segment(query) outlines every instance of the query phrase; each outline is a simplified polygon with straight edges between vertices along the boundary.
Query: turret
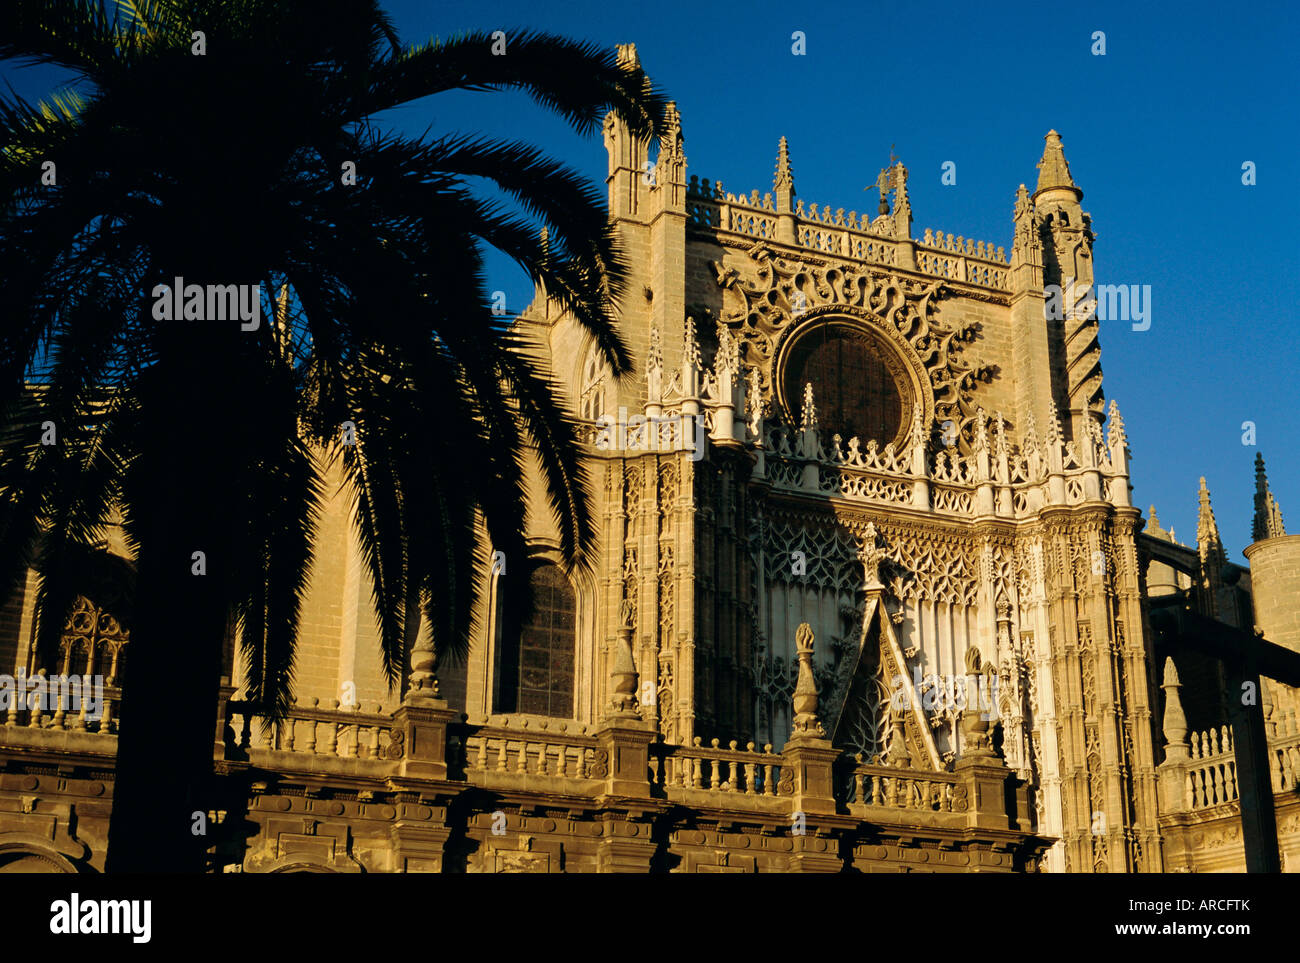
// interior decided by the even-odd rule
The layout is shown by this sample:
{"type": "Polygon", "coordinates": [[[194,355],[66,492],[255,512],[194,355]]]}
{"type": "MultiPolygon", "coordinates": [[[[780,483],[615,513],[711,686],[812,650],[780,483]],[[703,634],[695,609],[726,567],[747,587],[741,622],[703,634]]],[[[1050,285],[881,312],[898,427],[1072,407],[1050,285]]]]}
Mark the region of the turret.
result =
{"type": "Polygon", "coordinates": [[[1045,410],[1052,399],[1051,352],[1043,286],[1043,254],[1033,202],[1025,185],[1021,183],[1016,195],[1013,213],[1014,233],[1008,277],[1011,296],[1011,322],[1014,333],[1013,356],[1017,404],[1012,414],[1015,424],[1024,425],[1037,412],[1045,410]]]}
{"type": "MultiPolygon", "coordinates": [[[[608,155],[608,204],[611,217],[637,217],[648,185],[647,170],[648,139],[633,136],[625,122],[612,111],[606,116],[604,127],[604,140],[608,155]]],[[[640,63],[635,44],[618,44],[618,65],[628,71],[640,70],[640,63]]]]}
{"type": "MultiPolygon", "coordinates": [[[[1255,463],[1256,482],[1255,511],[1252,529],[1253,543],[1244,550],[1250,565],[1250,588],[1256,626],[1269,641],[1300,652],[1300,535],[1286,535],[1279,505],[1269,488],[1262,455],[1257,455],[1255,463]]],[[[1300,709],[1300,700],[1295,689],[1269,683],[1275,704],[1282,709],[1300,709]]]]}
{"type": "Polygon", "coordinates": [[[1046,136],[1045,150],[1038,164],[1039,176],[1033,199],[1036,220],[1043,249],[1044,285],[1055,286],[1046,301],[1054,331],[1063,339],[1066,365],[1066,381],[1063,387],[1068,406],[1072,439],[1079,440],[1089,436],[1085,421],[1103,422],[1104,413],[1092,251],[1093,237],[1089,215],[1081,210],[1082,193],[1072,178],[1059,133],[1052,129],[1046,136]]]}

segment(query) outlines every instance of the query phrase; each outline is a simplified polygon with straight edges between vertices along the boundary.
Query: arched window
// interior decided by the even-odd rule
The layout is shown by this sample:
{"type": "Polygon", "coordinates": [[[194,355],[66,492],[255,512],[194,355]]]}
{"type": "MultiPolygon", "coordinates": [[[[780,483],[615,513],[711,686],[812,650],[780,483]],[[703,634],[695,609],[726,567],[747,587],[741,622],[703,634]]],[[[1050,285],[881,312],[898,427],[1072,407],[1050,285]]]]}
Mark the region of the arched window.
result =
{"type": "Polygon", "coordinates": [[[598,346],[594,344],[588,350],[582,369],[579,397],[579,411],[581,419],[591,422],[598,420],[605,412],[605,366],[598,346]]]}
{"type": "Polygon", "coordinates": [[[856,436],[863,444],[872,439],[882,446],[899,440],[904,423],[903,393],[900,389],[901,368],[873,338],[842,323],[832,322],[818,325],[800,337],[792,349],[786,366],[784,390],[794,417],[798,418],[804,383],[811,382],[820,426],[828,431],[839,433],[845,441],[856,436]]]}
{"type": "Polygon", "coordinates": [[[529,577],[535,601],[532,617],[521,626],[515,638],[502,639],[496,706],[497,712],[520,712],[560,718],[573,717],[576,643],[576,598],[572,584],[560,568],[552,563],[541,563],[532,569],[529,577]]]}

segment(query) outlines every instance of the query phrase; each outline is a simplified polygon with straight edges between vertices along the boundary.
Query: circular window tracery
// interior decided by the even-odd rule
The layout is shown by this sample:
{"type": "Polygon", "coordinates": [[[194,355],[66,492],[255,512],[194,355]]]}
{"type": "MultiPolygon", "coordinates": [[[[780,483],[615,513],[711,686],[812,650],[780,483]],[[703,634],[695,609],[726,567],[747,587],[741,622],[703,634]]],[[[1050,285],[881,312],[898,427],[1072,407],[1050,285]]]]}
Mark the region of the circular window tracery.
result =
{"type": "Polygon", "coordinates": [[[812,383],[819,427],[847,439],[857,437],[864,445],[873,439],[881,446],[891,443],[900,444],[910,422],[912,402],[908,376],[900,359],[879,338],[860,326],[842,320],[826,319],[798,335],[787,353],[782,376],[782,388],[788,415],[797,423],[805,384],[812,383]]]}

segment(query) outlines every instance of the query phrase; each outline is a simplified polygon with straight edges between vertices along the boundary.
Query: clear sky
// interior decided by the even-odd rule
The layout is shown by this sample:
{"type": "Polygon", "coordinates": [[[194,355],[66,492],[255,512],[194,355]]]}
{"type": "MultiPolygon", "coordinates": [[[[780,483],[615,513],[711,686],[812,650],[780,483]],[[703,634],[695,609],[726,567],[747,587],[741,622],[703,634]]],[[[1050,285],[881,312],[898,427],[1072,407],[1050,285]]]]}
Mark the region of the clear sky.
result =
{"type": "MultiPolygon", "coordinates": [[[[1296,444],[1300,252],[1299,135],[1295,44],[1300,35],[1300,3],[1144,3],[730,3],[444,0],[389,0],[404,41],[472,29],[537,28],[608,44],[636,42],[644,67],[681,109],[689,174],[722,180],[730,192],[770,191],[778,137],[788,136],[798,197],[837,209],[874,210],[874,192],[864,192],[894,150],[908,168],[915,236],[930,227],[1011,248],[1013,192],[1022,181],[1033,190],[1045,132],[1057,129],[1094,226],[1097,282],[1151,286],[1150,328],[1135,332],[1130,322],[1101,322],[1104,392],[1119,402],[1130,436],[1135,505],[1155,504],[1163,524],[1194,545],[1198,476],[1206,476],[1229,558],[1238,562],[1249,539],[1256,453],[1262,451],[1290,532],[1300,532],[1300,458],[1296,444]],[[1256,446],[1243,445],[1243,421],[1255,423],[1256,446]],[[956,185],[940,183],[946,161],[956,164],[956,185]],[[793,32],[805,35],[806,55],[792,55],[793,32]],[[1094,31],[1105,31],[1105,55],[1093,55],[1094,31]],[[1246,161],[1255,164],[1256,185],[1241,183],[1246,161]]],[[[411,132],[478,132],[533,142],[600,181],[606,156],[598,134],[583,141],[521,96],[484,93],[437,96],[394,112],[395,123],[411,132]]],[[[494,260],[493,285],[506,291],[512,311],[528,302],[529,288],[521,274],[494,260]]],[[[3,71],[24,94],[41,90],[38,73],[3,71]]]]}

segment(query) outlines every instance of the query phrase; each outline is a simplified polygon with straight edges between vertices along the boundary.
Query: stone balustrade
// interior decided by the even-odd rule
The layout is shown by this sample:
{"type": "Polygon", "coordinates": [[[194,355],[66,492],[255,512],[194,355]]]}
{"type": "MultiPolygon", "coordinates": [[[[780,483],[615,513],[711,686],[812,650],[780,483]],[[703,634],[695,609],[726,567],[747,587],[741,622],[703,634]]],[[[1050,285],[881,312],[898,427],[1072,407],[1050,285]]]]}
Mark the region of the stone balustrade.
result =
{"type": "Polygon", "coordinates": [[[452,738],[459,740],[462,768],[468,781],[477,785],[496,785],[523,777],[558,780],[597,780],[606,778],[608,755],[592,736],[537,731],[499,726],[463,726],[453,727],[452,738]]]}
{"type": "Polygon", "coordinates": [[[866,818],[868,809],[874,807],[962,815],[968,810],[967,792],[957,773],[945,772],[924,772],[866,763],[859,754],[853,766],[841,780],[839,799],[850,813],[866,818]]]}
{"type": "Polygon", "coordinates": [[[1069,443],[1057,436],[1041,441],[1029,434],[1016,449],[977,445],[969,454],[961,454],[955,446],[927,452],[928,444],[880,447],[873,441],[866,443],[821,431],[764,424],[762,473],[775,489],[921,509],[968,519],[972,513],[1020,519],[1030,517],[1047,505],[1105,501],[1122,506],[1129,505],[1126,442],[1121,429],[1109,442],[1098,437],[1069,443]]]}
{"type": "MultiPolygon", "coordinates": [[[[1231,726],[1224,726],[1191,733],[1188,741],[1189,757],[1184,764],[1184,799],[1188,811],[1204,810],[1239,800],[1233,731],[1231,726]]],[[[1269,721],[1268,756],[1272,788],[1275,793],[1292,792],[1300,782],[1300,723],[1295,712],[1286,712],[1269,721]]]]}
{"type": "Polygon", "coordinates": [[[38,730],[83,732],[93,734],[116,735],[122,690],[117,685],[105,684],[95,690],[93,700],[83,699],[74,684],[71,695],[57,690],[59,676],[52,677],[42,668],[34,677],[18,681],[25,682],[24,691],[13,698],[0,710],[0,727],[23,728],[38,730]]]}
{"type": "MultiPolygon", "coordinates": [[[[921,241],[895,237],[878,220],[874,226],[868,216],[799,201],[789,216],[793,223],[793,246],[891,268],[915,269],[919,273],[999,291],[1009,291],[1009,267],[1004,249],[989,243],[926,229],[921,241]]],[[[737,195],[724,191],[720,182],[714,183],[692,177],[687,196],[687,216],[691,227],[774,241],[778,240],[779,217],[770,194],[737,195]]]]}
{"type": "Polygon", "coordinates": [[[702,791],[722,795],[767,796],[789,795],[790,787],[788,779],[782,792],[783,759],[781,755],[773,753],[770,743],[757,752],[755,743],[749,742],[742,750],[736,740],[730,740],[725,749],[715,737],[706,748],[701,737],[695,737],[690,747],[660,743],[651,747],[651,783],[671,797],[675,790],[702,791]]]}
{"type": "Polygon", "coordinates": [[[383,712],[383,705],[376,705],[373,712],[363,712],[361,706],[341,709],[336,699],[331,708],[321,709],[317,699],[312,699],[309,706],[293,706],[284,720],[273,724],[265,712],[252,703],[237,701],[226,702],[225,739],[227,754],[246,755],[254,751],[260,752],[386,761],[396,758],[393,737],[393,717],[383,712]]]}
{"type": "MultiPolygon", "coordinates": [[[[912,844],[880,846],[881,842],[912,840],[918,824],[934,837],[921,844],[941,866],[951,853],[1006,851],[989,868],[1003,871],[1034,867],[1049,842],[1031,831],[1028,804],[1000,759],[964,772],[930,772],[861,765],[813,734],[791,739],[782,753],[733,740],[694,738],[689,745],[665,744],[636,712],[612,713],[590,731],[578,722],[510,716],[471,725],[437,700],[410,701],[389,712],[379,706],[295,705],[275,724],[258,704],[232,699],[227,685],[222,690],[214,748],[216,777],[228,791],[247,794],[241,831],[214,835],[214,863],[228,870],[258,872],[303,868],[340,872],[509,871],[689,871],[717,863],[757,871],[839,871],[848,863],[861,870],[921,864],[912,844]],[[835,793],[835,771],[848,763],[848,792],[835,793]],[[966,812],[966,799],[985,799],[987,810],[966,812]]],[[[35,810],[56,821],[52,846],[73,865],[103,872],[116,734],[24,725],[0,726],[0,814],[17,826],[35,810]]]]}

